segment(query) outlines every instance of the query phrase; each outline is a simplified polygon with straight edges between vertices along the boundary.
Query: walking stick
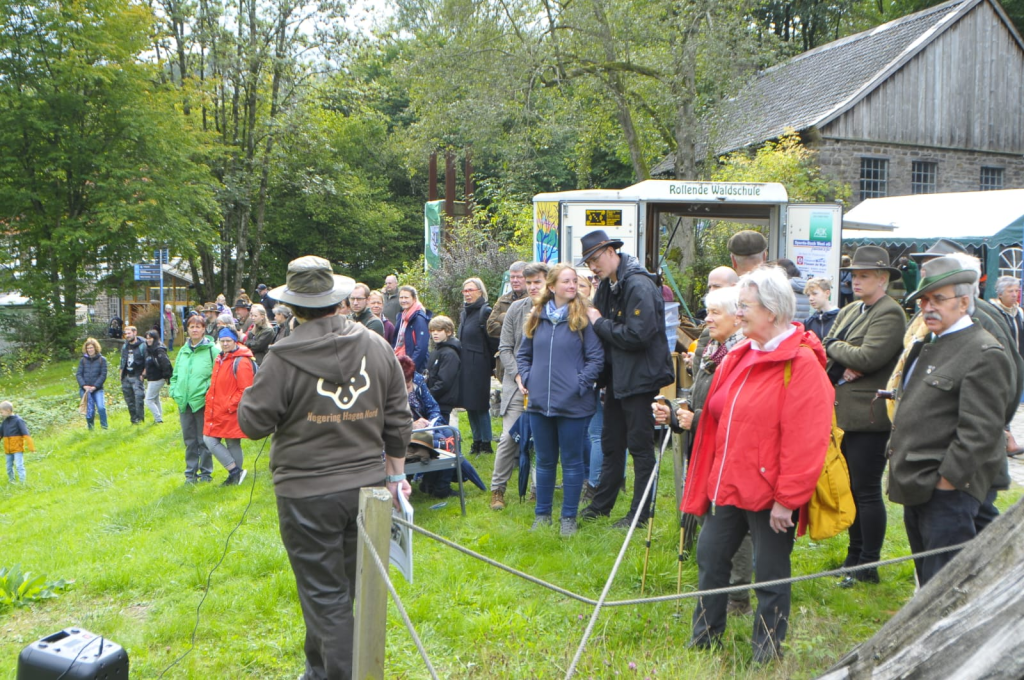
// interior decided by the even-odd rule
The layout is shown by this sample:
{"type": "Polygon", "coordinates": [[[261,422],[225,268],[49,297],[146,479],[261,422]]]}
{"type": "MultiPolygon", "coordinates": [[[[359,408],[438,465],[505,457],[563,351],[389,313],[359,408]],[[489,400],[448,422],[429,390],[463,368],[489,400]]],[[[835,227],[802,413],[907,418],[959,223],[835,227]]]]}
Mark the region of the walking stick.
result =
{"type": "MultiPolygon", "coordinates": [[[[681,522],[680,527],[677,567],[677,595],[681,594],[682,567],[684,559],[684,547],[685,527],[681,522]]],[[[675,617],[680,618],[680,608],[681,600],[677,599],[676,602],[676,610],[675,617]]]]}
{"type": "Polygon", "coordinates": [[[651,491],[652,496],[651,501],[651,509],[648,521],[648,528],[645,547],[645,554],[643,571],[642,575],[641,596],[643,596],[646,582],[651,544],[655,515],[658,484],[661,468],[660,463],[662,459],[664,452],[671,437],[671,433],[670,429],[666,427],[665,437],[661,449],[661,456],[659,456],[651,491]]]}

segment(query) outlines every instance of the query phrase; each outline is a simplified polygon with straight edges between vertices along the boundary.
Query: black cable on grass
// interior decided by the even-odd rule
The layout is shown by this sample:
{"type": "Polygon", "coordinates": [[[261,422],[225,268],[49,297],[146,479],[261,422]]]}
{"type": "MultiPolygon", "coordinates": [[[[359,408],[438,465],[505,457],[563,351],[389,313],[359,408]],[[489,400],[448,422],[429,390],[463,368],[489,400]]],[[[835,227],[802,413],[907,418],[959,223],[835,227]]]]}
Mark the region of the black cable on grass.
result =
{"type": "Polygon", "coordinates": [[[82,654],[91,644],[97,640],[101,641],[100,648],[100,654],[102,654],[104,636],[100,636],[91,640],[90,640],[83,645],[67,667],[55,680],[62,680],[72,668],[82,654]]]}
{"type": "Polygon", "coordinates": [[[190,637],[190,645],[188,649],[170,663],[160,674],[157,679],[162,678],[167,672],[185,658],[194,649],[196,636],[200,622],[200,610],[209,593],[213,573],[218,569],[226,557],[232,536],[242,525],[252,504],[253,500],[257,473],[256,464],[260,458],[269,438],[264,438],[263,443],[253,463],[253,479],[250,491],[250,497],[241,517],[226,538],[222,555],[218,561],[209,572],[203,595],[196,609],[196,622],[190,637]]]}

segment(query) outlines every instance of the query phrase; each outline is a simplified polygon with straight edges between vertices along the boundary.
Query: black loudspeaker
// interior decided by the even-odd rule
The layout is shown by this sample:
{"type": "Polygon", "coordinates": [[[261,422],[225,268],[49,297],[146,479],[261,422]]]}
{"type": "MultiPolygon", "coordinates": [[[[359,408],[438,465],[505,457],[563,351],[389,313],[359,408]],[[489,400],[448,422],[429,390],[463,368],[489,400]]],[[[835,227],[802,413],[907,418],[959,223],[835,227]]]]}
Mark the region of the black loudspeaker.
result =
{"type": "Polygon", "coordinates": [[[125,649],[109,640],[79,628],[69,628],[40,639],[26,647],[19,656],[16,680],[105,680],[129,680],[129,659],[125,649]]]}

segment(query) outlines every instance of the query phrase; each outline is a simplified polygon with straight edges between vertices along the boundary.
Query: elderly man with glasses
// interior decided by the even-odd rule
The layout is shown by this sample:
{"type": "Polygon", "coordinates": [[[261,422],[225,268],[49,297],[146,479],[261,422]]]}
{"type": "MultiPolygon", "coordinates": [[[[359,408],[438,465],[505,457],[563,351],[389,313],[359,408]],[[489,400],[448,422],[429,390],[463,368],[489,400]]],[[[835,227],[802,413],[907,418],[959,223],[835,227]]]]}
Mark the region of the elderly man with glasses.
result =
{"type": "MultiPolygon", "coordinates": [[[[918,290],[908,297],[908,303],[917,302],[928,333],[908,354],[896,390],[896,404],[889,446],[889,500],[904,505],[904,520],[911,549],[915,553],[962,543],[976,536],[975,518],[1005,463],[1005,443],[1001,434],[1005,407],[1014,390],[1014,368],[999,341],[974,320],[976,271],[965,267],[957,257],[942,257],[929,262],[918,290]]],[[[915,560],[919,584],[923,586],[956,554],[945,553],[915,560]]]]}

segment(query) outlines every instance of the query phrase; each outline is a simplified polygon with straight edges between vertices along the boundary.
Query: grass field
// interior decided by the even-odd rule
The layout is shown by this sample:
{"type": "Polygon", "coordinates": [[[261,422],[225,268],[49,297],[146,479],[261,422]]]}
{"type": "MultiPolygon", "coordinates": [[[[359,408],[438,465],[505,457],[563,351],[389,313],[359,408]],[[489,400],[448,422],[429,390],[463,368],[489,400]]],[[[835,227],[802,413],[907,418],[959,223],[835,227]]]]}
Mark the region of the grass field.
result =
{"type": "MultiPolygon", "coordinates": [[[[251,496],[252,505],[213,578],[201,614],[193,652],[164,675],[169,678],[294,678],[302,671],[303,626],[292,575],[277,532],[276,509],[267,467],[269,445],[255,464],[264,442],[244,443],[249,476],[242,487],[220,488],[225,472],[215,463],[214,485],[183,486],[183,449],[173,401],[164,399],[166,424],[130,427],[115,381],[108,381],[111,430],[90,432],[78,413],[72,362],[0,381],[0,398],[12,400],[34,429],[39,451],[26,456],[27,485],[0,484],[0,567],[20,563],[25,570],[76,581],[70,591],[53,600],[0,612],[0,679],[15,678],[18,652],[34,639],[74,624],[103,635],[127,648],[134,678],[155,678],[188,648],[207,579],[251,496]]],[[[871,636],[913,593],[912,566],[906,563],[882,570],[882,584],[841,590],[833,578],[796,584],[785,660],[767,669],[750,663],[751,616],[730,619],[725,649],[714,654],[687,651],[692,603],[648,605],[604,610],[580,666],[578,678],[813,678],[857,643],[871,636]]],[[[560,678],[565,674],[592,610],[420,537],[415,538],[415,584],[408,584],[392,569],[392,577],[441,678],[560,678]]],[[[474,488],[468,492],[468,517],[460,517],[457,497],[435,510],[437,500],[413,493],[417,523],[475,550],[575,592],[597,598],[625,535],[605,520],[583,526],[577,537],[561,540],[556,531],[529,533],[533,506],[514,499],[502,514],[488,510],[489,495],[474,488]]],[[[648,578],[650,594],[675,593],[678,535],[670,484],[664,483],[660,497],[648,578]]],[[[393,605],[389,609],[386,672],[387,678],[424,678],[428,675],[393,605]]],[[[845,553],[844,536],[820,544],[799,539],[793,557],[794,575],[837,567],[845,553]]],[[[613,600],[639,596],[644,553],[642,536],[635,536],[610,594],[613,600]]],[[[899,509],[892,506],[884,558],[908,553],[899,509]]],[[[683,588],[696,589],[696,566],[692,558],[684,564],[683,588]]],[[[489,482],[493,455],[472,459],[484,479],[489,482]]],[[[1001,495],[1000,507],[1006,507],[1021,495],[1019,489],[1001,495]]],[[[663,479],[672,478],[668,456],[663,479]]]]}

